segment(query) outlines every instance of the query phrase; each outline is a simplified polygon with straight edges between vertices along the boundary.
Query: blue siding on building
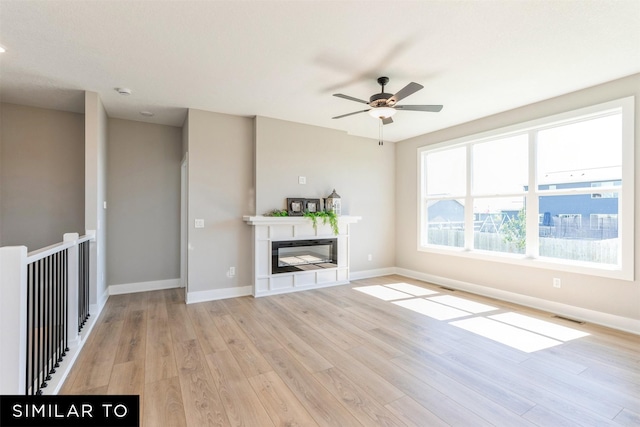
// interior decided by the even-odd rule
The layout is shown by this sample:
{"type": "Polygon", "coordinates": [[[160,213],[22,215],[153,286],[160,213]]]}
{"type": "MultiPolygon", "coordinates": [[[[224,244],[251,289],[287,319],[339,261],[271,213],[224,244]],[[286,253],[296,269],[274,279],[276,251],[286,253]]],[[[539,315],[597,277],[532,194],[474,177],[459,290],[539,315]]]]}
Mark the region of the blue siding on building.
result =
{"type": "MultiPolygon", "coordinates": [[[[553,184],[552,189],[586,188],[593,187],[593,192],[589,194],[546,196],[539,196],[540,232],[541,236],[551,236],[569,238],[588,238],[593,239],[614,238],[618,236],[618,196],[612,197],[610,181],[595,181],[593,184],[599,184],[605,182],[610,183],[607,190],[597,186],[592,186],[592,182],[553,184]],[[606,216],[591,222],[594,214],[606,216]],[[579,215],[579,218],[568,217],[564,215],[579,215]]],[[[551,185],[541,185],[540,190],[548,190],[551,185]]]]}

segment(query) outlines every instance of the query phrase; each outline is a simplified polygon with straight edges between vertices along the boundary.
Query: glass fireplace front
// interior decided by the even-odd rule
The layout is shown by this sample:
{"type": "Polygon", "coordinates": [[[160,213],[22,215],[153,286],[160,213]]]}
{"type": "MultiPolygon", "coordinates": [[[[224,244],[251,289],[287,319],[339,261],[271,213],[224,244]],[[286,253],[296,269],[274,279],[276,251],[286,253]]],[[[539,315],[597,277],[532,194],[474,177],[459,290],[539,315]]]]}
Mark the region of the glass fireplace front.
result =
{"type": "Polygon", "coordinates": [[[337,239],[314,239],[310,240],[276,241],[272,242],[272,274],[289,272],[313,270],[337,267],[337,239]]]}

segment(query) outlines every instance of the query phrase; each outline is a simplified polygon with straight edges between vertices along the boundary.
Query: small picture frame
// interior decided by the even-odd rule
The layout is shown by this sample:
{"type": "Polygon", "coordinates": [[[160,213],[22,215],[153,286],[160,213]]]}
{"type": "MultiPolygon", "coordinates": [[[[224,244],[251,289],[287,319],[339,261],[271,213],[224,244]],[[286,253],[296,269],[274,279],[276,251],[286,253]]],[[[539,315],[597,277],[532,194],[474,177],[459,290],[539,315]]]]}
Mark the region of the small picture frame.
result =
{"type": "Polygon", "coordinates": [[[303,216],[305,208],[305,200],[296,198],[287,198],[287,208],[289,216],[303,216]]]}
{"type": "Polygon", "coordinates": [[[321,199],[305,199],[304,202],[304,208],[305,212],[308,212],[313,213],[321,211],[320,200],[321,199]]]}

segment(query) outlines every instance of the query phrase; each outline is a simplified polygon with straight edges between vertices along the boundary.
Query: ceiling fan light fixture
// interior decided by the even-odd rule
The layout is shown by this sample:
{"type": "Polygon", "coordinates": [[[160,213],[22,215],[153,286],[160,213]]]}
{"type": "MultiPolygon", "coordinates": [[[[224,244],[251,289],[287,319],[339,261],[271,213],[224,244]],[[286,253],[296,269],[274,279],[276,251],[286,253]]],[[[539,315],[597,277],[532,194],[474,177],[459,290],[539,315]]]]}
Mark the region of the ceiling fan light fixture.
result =
{"type": "Polygon", "coordinates": [[[370,110],[369,109],[369,114],[373,117],[379,119],[389,118],[393,116],[396,112],[397,111],[393,108],[389,107],[377,107],[370,110]]]}

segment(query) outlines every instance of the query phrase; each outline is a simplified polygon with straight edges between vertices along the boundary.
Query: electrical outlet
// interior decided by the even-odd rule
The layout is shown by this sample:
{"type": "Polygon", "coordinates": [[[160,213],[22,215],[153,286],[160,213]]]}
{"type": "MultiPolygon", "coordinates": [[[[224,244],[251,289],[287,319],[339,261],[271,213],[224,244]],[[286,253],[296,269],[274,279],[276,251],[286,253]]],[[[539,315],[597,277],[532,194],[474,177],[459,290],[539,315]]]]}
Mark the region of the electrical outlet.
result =
{"type": "Polygon", "coordinates": [[[298,179],[298,183],[300,184],[304,184],[302,185],[306,184],[306,177],[304,176],[299,176],[298,179]]]}
{"type": "Polygon", "coordinates": [[[195,219],[195,228],[203,228],[205,227],[204,223],[204,219],[195,219]]]}
{"type": "Polygon", "coordinates": [[[372,261],[372,254],[368,254],[368,261],[372,261]]]}
{"type": "Polygon", "coordinates": [[[229,272],[230,276],[235,276],[236,273],[235,268],[236,267],[230,267],[229,272]]]}
{"type": "Polygon", "coordinates": [[[556,288],[561,288],[561,279],[559,278],[553,278],[553,287],[556,288]]]}

